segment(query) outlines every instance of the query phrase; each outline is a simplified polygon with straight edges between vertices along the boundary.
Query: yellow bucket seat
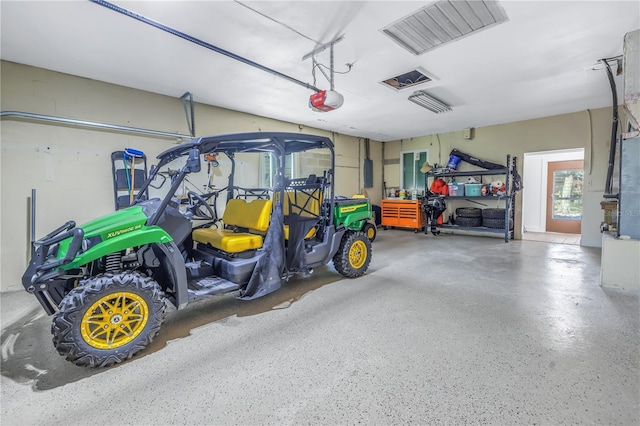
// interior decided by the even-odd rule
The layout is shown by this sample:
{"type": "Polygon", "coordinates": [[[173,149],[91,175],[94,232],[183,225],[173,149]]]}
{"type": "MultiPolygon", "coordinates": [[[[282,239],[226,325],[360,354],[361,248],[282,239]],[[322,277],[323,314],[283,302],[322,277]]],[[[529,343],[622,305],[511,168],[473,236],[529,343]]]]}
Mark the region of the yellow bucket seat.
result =
{"type": "Polygon", "coordinates": [[[259,199],[248,202],[243,199],[230,199],[227,204],[222,219],[226,229],[202,228],[193,231],[192,236],[194,241],[204,244],[208,244],[217,249],[230,253],[238,253],[249,250],[261,248],[263,243],[263,237],[269,226],[272,207],[272,200],[259,199]]]}

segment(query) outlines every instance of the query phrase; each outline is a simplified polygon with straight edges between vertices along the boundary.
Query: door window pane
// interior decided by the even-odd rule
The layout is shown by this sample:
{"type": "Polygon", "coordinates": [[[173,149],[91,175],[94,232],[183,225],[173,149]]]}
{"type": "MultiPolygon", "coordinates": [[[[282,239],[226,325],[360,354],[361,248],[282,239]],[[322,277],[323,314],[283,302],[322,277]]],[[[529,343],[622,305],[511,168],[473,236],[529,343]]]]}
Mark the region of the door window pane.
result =
{"type": "Polygon", "coordinates": [[[582,214],[583,170],[562,170],[553,172],[553,192],[552,196],[553,208],[552,215],[553,219],[566,220],[581,220],[582,214]]]}
{"type": "Polygon", "coordinates": [[[404,153],[402,162],[403,168],[403,187],[406,188],[410,187],[413,183],[414,179],[414,171],[413,162],[414,152],[404,153]]]}
{"type": "Polygon", "coordinates": [[[424,174],[420,172],[421,167],[427,160],[427,152],[425,151],[402,152],[402,171],[401,169],[402,176],[402,180],[401,184],[403,188],[411,190],[423,188],[424,184],[424,174]]]}
{"type": "Polygon", "coordinates": [[[415,189],[422,187],[424,184],[423,179],[424,181],[424,175],[419,171],[426,160],[427,154],[426,152],[420,152],[415,154],[414,169],[414,184],[412,188],[415,189]]]}

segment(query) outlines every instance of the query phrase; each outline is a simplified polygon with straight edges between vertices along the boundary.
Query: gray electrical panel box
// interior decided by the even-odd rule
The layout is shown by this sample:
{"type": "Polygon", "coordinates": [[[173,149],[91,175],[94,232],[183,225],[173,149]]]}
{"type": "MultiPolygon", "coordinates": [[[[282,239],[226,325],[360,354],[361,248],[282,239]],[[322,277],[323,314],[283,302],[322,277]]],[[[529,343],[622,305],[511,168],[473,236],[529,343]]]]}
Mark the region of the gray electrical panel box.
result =
{"type": "Polygon", "coordinates": [[[624,139],[621,144],[620,163],[620,181],[619,194],[618,217],[618,229],[619,235],[627,235],[632,239],[640,239],[640,138],[624,139]]]}

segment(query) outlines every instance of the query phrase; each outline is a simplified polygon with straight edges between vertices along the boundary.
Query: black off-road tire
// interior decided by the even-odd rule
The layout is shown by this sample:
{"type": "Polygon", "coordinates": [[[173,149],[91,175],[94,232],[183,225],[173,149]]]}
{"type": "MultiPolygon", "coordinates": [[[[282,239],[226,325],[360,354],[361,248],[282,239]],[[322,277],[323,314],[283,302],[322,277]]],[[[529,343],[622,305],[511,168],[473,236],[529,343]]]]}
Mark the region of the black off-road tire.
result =
{"type": "Polygon", "coordinates": [[[501,208],[486,208],[482,210],[482,217],[484,218],[497,219],[502,219],[504,222],[505,214],[505,209],[501,208]]]}
{"type": "Polygon", "coordinates": [[[353,232],[348,230],[342,238],[339,248],[333,259],[334,266],[339,273],[348,278],[355,278],[363,275],[367,269],[371,260],[372,251],[371,242],[362,231],[353,232]]]}
{"type": "Polygon", "coordinates": [[[142,274],[130,271],[115,274],[109,273],[99,275],[91,279],[85,284],[70,291],[62,300],[59,311],[54,314],[52,324],[53,343],[59,353],[77,365],[92,367],[106,367],[126,360],[145,348],[153,339],[162,325],[166,308],[164,294],[156,281],[142,274]]]}
{"type": "Polygon", "coordinates": [[[482,217],[482,209],[473,207],[462,207],[460,208],[456,208],[456,216],[459,217],[474,218],[478,217],[482,217]]]}
{"type": "Polygon", "coordinates": [[[362,232],[366,235],[368,239],[372,242],[375,240],[377,234],[377,230],[376,226],[370,223],[366,223],[362,228],[362,232]]]}
{"type": "Polygon", "coordinates": [[[456,225],[466,227],[478,227],[482,226],[482,221],[484,220],[480,217],[461,217],[459,216],[455,218],[456,225]]]}
{"type": "MultiPolygon", "coordinates": [[[[503,218],[483,218],[483,226],[490,228],[501,229],[505,228],[505,219],[503,218]]],[[[509,221],[510,225],[509,229],[513,229],[512,222],[511,220],[509,221]]]]}

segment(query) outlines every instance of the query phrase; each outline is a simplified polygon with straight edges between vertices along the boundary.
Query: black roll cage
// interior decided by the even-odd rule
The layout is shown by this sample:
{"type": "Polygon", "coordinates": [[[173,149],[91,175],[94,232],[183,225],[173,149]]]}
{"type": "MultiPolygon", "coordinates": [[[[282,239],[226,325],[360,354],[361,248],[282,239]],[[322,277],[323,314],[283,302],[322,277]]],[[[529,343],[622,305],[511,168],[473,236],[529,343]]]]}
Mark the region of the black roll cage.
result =
{"type": "MultiPolygon", "coordinates": [[[[295,153],[324,148],[329,149],[331,158],[330,174],[334,177],[335,169],[335,155],[333,142],[327,137],[315,135],[281,132],[252,132],[199,137],[185,142],[168,149],[158,155],[158,164],[152,167],[149,176],[140,189],[135,199],[134,204],[142,200],[141,194],[145,192],[164,166],[181,157],[190,155],[194,150],[198,151],[200,162],[203,155],[210,153],[224,153],[231,161],[231,172],[228,179],[228,189],[227,201],[233,197],[235,166],[235,153],[272,153],[276,160],[277,168],[273,191],[281,193],[279,197],[275,197],[274,202],[281,204],[284,199],[285,182],[284,173],[285,155],[295,153]]],[[[149,219],[146,225],[155,225],[167,206],[176,190],[188,174],[193,171],[186,165],[172,179],[172,185],[157,211],[149,219]]],[[[333,205],[334,194],[334,179],[330,178],[329,200],[333,205]]],[[[333,223],[333,206],[328,209],[329,219],[328,223],[333,223]]]]}

